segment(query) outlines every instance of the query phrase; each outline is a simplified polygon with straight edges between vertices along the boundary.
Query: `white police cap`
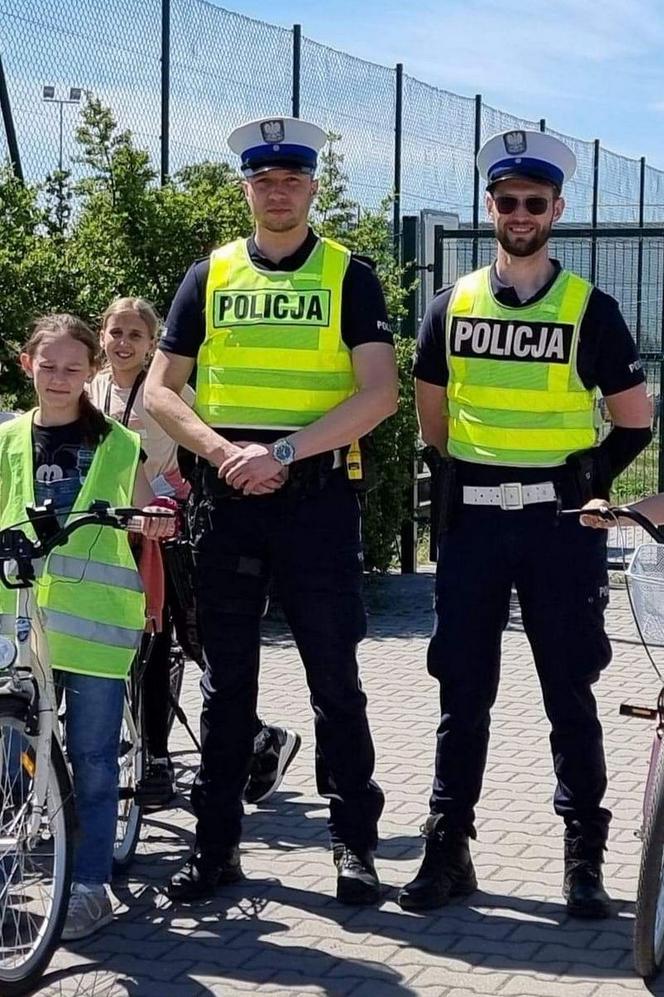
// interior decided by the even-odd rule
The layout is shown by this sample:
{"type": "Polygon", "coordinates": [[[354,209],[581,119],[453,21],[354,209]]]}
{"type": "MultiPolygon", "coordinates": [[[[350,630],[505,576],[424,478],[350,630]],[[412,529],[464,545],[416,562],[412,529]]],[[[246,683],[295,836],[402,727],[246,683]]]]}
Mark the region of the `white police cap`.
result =
{"type": "Polygon", "coordinates": [[[291,117],[272,117],[246,123],[233,130],[228,139],[228,144],[232,151],[241,157],[241,170],[245,176],[250,177],[266,170],[277,168],[293,169],[311,175],[315,172],[318,153],[328,140],[325,131],[317,125],[291,117]]]}
{"type": "Polygon", "coordinates": [[[521,178],[551,183],[559,188],[572,177],[576,169],[576,157],[570,148],[557,138],[543,132],[532,130],[513,130],[495,135],[488,139],[481,148],[477,157],[478,170],[487,183],[487,189],[502,179],[521,178]]]}

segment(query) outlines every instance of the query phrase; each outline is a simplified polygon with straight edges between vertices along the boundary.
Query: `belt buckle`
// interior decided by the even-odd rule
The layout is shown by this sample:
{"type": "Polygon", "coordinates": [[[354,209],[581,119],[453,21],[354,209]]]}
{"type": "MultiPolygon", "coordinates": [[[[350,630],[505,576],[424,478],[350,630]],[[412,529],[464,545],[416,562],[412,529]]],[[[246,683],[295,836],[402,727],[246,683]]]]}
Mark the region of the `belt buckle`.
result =
{"type": "Polygon", "coordinates": [[[524,509],[522,482],[514,482],[512,483],[501,483],[499,487],[500,489],[500,508],[505,511],[515,511],[524,509]]]}

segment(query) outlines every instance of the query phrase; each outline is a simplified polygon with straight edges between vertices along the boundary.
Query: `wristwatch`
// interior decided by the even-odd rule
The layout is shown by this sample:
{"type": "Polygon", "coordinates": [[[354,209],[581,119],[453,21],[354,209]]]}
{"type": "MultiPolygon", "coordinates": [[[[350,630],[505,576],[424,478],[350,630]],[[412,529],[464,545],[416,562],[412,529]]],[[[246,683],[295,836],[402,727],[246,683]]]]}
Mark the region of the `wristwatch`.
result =
{"type": "Polygon", "coordinates": [[[272,446],[272,456],[277,462],[283,466],[288,466],[295,460],[296,452],[292,443],[285,437],[274,442],[272,446]]]}

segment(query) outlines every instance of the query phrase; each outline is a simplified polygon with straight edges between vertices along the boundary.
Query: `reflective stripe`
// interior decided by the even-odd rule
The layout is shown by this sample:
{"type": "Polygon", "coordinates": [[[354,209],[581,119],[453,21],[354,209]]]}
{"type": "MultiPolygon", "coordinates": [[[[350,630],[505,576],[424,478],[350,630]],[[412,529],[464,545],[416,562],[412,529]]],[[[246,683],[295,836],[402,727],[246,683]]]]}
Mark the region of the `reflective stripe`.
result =
{"type": "Polygon", "coordinates": [[[247,254],[245,240],[237,240],[212,252],[206,288],[206,337],[198,353],[195,412],[208,424],[297,428],[310,424],[355,393],[356,384],[351,355],[341,336],[341,289],[350,257],[349,250],[330,240],[321,239],[302,267],[289,273],[257,271],[247,254]],[[272,297],[299,303],[296,309],[288,308],[278,321],[268,305],[272,297]],[[251,309],[236,312],[229,304],[243,297],[252,302],[251,309]],[[321,311],[307,309],[304,302],[317,296],[321,311]]]}
{"type": "Polygon", "coordinates": [[[586,388],[579,377],[576,365],[579,334],[592,286],[582,278],[563,270],[545,296],[535,303],[514,308],[497,302],[491,285],[490,268],[486,267],[460,278],[456,285],[447,311],[446,348],[449,370],[448,397],[449,419],[448,448],[450,456],[483,464],[535,466],[552,466],[563,462],[570,453],[597,445],[595,392],[586,388]],[[518,323],[568,327],[569,342],[560,360],[535,358],[523,363],[499,344],[496,332],[511,323],[510,329],[518,323]],[[494,329],[490,343],[461,350],[455,323],[463,321],[472,332],[475,323],[494,329]]]}
{"type": "Polygon", "coordinates": [[[50,556],[48,567],[49,573],[61,578],[98,583],[139,592],[143,592],[143,588],[137,571],[131,568],[106,564],[96,561],[55,553],[50,556]]]}
{"type": "Polygon", "coordinates": [[[51,609],[46,609],[45,614],[47,629],[102,645],[126,648],[135,648],[142,635],[141,631],[120,627],[80,618],[76,616],[51,609]]]}

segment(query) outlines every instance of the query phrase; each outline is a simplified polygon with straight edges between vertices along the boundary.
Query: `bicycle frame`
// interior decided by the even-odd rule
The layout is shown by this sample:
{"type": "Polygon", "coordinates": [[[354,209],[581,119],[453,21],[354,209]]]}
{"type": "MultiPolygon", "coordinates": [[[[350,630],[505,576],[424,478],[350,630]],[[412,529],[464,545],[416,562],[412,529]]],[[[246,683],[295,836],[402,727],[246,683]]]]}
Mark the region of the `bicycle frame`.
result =
{"type": "MultiPolygon", "coordinates": [[[[15,529],[6,530],[0,536],[6,543],[0,565],[3,583],[16,590],[16,616],[14,634],[16,658],[8,670],[10,680],[9,689],[20,696],[24,694],[23,683],[31,677],[36,684],[38,719],[34,790],[29,828],[29,841],[38,834],[45,803],[52,740],[54,736],[61,745],[57,713],[57,702],[45,631],[34,593],[35,573],[32,567],[34,561],[44,561],[55,547],[62,545],[71,533],[82,526],[90,524],[126,529],[136,515],[141,516],[143,511],[132,508],[112,508],[106,502],[95,502],[88,511],[61,528],[49,504],[39,509],[30,508],[26,510],[39,539],[35,544],[15,529]],[[18,585],[7,580],[7,561],[13,558],[14,569],[9,569],[19,577],[18,585]]],[[[129,710],[125,710],[126,719],[135,733],[133,721],[129,710]]],[[[171,513],[163,513],[166,517],[171,518],[171,513]]]]}
{"type": "Polygon", "coordinates": [[[10,670],[10,690],[22,694],[22,680],[30,676],[36,683],[38,718],[37,740],[35,756],[35,777],[31,805],[31,815],[28,827],[28,841],[31,846],[39,833],[46,797],[52,738],[54,737],[60,742],[59,726],[55,720],[57,716],[57,703],[53,674],[50,666],[44,629],[32,587],[16,589],[16,615],[14,640],[18,655],[10,670]]]}

